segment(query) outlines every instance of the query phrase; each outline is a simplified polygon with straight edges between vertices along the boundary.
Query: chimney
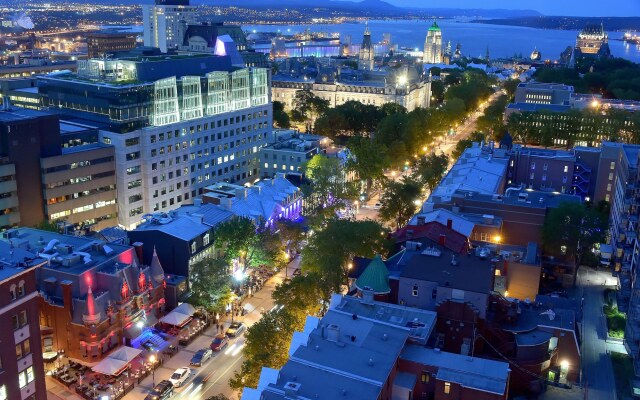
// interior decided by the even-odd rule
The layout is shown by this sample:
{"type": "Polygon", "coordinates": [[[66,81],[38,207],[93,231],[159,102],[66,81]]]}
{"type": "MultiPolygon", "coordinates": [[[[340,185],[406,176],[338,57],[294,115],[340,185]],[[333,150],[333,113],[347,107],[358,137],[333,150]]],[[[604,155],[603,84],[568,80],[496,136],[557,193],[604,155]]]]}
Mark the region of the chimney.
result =
{"type": "Polygon", "coordinates": [[[450,219],[447,219],[447,227],[448,229],[452,229],[452,223],[453,223],[452,219],[448,218],[450,219]]]}
{"type": "Polygon", "coordinates": [[[335,342],[339,342],[340,334],[340,330],[338,326],[333,324],[331,324],[327,326],[326,334],[327,332],[327,340],[335,342]]]}
{"type": "Polygon", "coordinates": [[[140,264],[144,264],[143,249],[143,243],[141,242],[136,242],[132,244],[133,247],[137,257],[140,264]]]}
{"type": "Polygon", "coordinates": [[[64,309],[68,311],[71,318],[73,318],[73,309],[72,286],[72,282],[64,280],[66,281],[61,282],[62,289],[63,295],[63,303],[64,309]]]}

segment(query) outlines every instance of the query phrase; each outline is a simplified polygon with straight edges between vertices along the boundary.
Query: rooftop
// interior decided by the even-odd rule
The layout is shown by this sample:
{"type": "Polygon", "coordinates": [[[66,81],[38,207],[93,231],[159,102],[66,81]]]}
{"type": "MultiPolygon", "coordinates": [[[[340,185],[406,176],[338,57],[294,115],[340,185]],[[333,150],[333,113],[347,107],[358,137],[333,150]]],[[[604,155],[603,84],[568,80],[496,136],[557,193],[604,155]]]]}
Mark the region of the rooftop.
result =
{"type": "Polygon", "coordinates": [[[369,301],[363,298],[348,296],[333,295],[331,300],[330,309],[351,315],[350,316],[354,315],[386,324],[401,327],[409,330],[409,338],[414,341],[422,343],[426,343],[435,325],[437,315],[435,312],[409,307],[387,303],[374,301],[369,301]]]}
{"type": "Polygon", "coordinates": [[[557,192],[538,191],[527,189],[515,189],[507,192],[503,195],[491,195],[469,191],[460,190],[455,192],[452,197],[453,199],[460,198],[466,198],[471,201],[486,202],[492,202],[526,207],[539,208],[557,207],[563,202],[581,202],[581,197],[569,194],[564,194],[557,192]]]}
{"type": "Polygon", "coordinates": [[[145,221],[136,228],[136,231],[158,231],[174,237],[188,241],[203,234],[218,224],[232,218],[234,214],[231,212],[219,206],[212,204],[203,204],[201,205],[184,205],[168,213],[162,213],[148,214],[144,216],[145,221]]]}
{"type": "Polygon", "coordinates": [[[40,265],[46,261],[44,258],[36,257],[31,252],[18,248],[12,246],[10,242],[6,241],[0,241],[0,281],[3,281],[21,273],[32,267],[40,265]]]}
{"type": "Polygon", "coordinates": [[[489,293],[493,287],[495,269],[488,257],[484,259],[475,255],[461,255],[448,249],[434,248],[425,248],[420,254],[413,255],[400,275],[403,278],[434,282],[439,286],[479,293],[489,293]]]}
{"type": "Polygon", "coordinates": [[[427,202],[433,203],[444,202],[448,201],[456,190],[468,190],[486,194],[494,194],[499,192],[506,175],[508,160],[505,152],[485,147],[483,149],[478,143],[474,143],[473,147],[466,150],[447,173],[435,190],[431,193],[427,202]]]}
{"type": "Polygon", "coordinates": [[[517,307],[519,310],[517,318],[512,321],[505,322],[501,325],[504,330],[518,333],[530,332],[541,326],[558,328],[573,331],[575,328],[576,317],[574,311],[568,309],[556,308],[547,308],[546,305],[538,303],[530,304],[518,302],[517,307]]]}
{"type": "Polygon", "coordinates": [[[0,123],[7,123],[20,121],[24,120],[40,118],[45,117],[53,115],[52,114],[40,111],[13,106],[8,110],[3,110],[0,103],[0,123]]]}
{"type": "Polygon", "coordinates": [[[20,251],[29,254],[31,258],[43,258],[49,260],[49,264],[42,268],[63,271],[70,274],[79,275],[86,271],[102,264],[107,261],[115,258],[124,252],[131,249],[131,247],[117,244],[105,244],[101,241],[88,238],[62,234],[54,232],[40,230],[32,228],[14,228],[3,232],[1,242],[13,246],[15,252],[20,251]]]}
{"type": "Polygon", "coordinates": [[[403,359],[438,368],[437,379],[457,383],[465,387],[502,395],[506,392],[510,371],[508,363],[440,351],[439,349],[430,349],[423,346],[407,345],[399,356],[403,359]]]}

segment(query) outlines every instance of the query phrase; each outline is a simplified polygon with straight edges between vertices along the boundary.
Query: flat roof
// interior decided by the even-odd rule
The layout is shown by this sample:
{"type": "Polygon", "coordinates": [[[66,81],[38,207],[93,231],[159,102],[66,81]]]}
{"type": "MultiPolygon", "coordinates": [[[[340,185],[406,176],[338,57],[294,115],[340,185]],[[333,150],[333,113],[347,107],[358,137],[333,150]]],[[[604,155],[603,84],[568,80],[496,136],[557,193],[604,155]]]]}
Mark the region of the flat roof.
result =
{"type": "Polygon", "coordinates": [[[90,238],[62,234],[54,232],[22,227],[14,228],[4,232],[0,242],[12,244],[16,248],[22,249],[34,258],[39,257],[44,258],[59,259],[60,262],[52,262],[43,266],[43,269],[59,270],[66,273],[78,275],[98,266],[103,267],[103,263],[115,258],[124,252],[131,249],[131,246],[115,244],[105,244],[101,241],[90,238]],[[68,266],[64,265],[65,260],[74,261],[68,266]],[[68,246],[72,249],[67,254],[68,246]]]}
{"type": "Polygon", "coordinates": [[[557,192],[538,191],[526,189],[516,189],[501,195],[492,195],[471,191],[459,190],[454,193],[452,197],[457,198],[463,197],[473,201],[493,202],[511,205],[516,205],[526,207],[538,208],[557,207],[563,202],[574,202],[579,203],[583,201],[578,195],[565,194],[557,192]]]}
{"type": "Polygon", "coordinates": [[[541,304],[536,303],[528,305],[520,302],[518,305],[520,311],[517,318],[510,322],[505,322],[501,325],[503,329],[514,333],[520,333],[529,332],[541,326],[545,326],[568,330],[575,330],[575,323],[576,321],[575,314],[572,310],[557,308],[548,308],[541,304]]]}
{"type": "Polygon", "coordinates": [[[454,382],[463,386],[497,394],[504,394],[507,387],[510,371],[508,363],[494,360],[451,353],[415,345],[406,345],[399,357],[406,360],[438,368],[437,378],[444,381],[454,382]]]}
{"type": "Polygon", "coordinates": [[[52,116],[53,114],[48,113],[36,110],[12,106],[10,110],[0,110],[0,122],[14,122],[23,120],[34,119],[43,117],[52,116]]]}
{"type": "Polygon", "coordinates": [[[14,247],[7,241],[0,241],[0,281],[3,281],[21,273],[33,267],[46,262],[45,258],[36,257],[30,252],[23,249],[14,247]]]}
{"type": "Polygon", "coordinates": [[[513,110],[534,112],[537,111],[541,111],[545,110],[555,112],[565,112],[571,109],[571,105],[555,104],[526,103],[518,102],[516,103],[510,103],[507,107],[507,109],[513,110]]]}
{"type": "Polygon", "coordinates": [[[331,309],[352,315],[356,315],[392,325],[409,329],[409,335],[410,339],[425,343],[431,334],[435,325],[437,317],[437,313],[412,307],[407,307],[394,304],[374,301],[368,302],[361,298],[350,296],[346,296],[334,295],[331,300],[331,309]]]}
{"type": "Polygon", "coordinates": [[[489,258],[483,259],[475,255],[462,255],[440,247],[437,255],[428,255],[424,253],[413,255],[400,275],[401,278],[414,279],[436,283],[439,287],[447,287],[479,293],[488,293],[492,290],[495,271],[489,258]],[[455,265],[451,264],[455,256],[455,265]]]}

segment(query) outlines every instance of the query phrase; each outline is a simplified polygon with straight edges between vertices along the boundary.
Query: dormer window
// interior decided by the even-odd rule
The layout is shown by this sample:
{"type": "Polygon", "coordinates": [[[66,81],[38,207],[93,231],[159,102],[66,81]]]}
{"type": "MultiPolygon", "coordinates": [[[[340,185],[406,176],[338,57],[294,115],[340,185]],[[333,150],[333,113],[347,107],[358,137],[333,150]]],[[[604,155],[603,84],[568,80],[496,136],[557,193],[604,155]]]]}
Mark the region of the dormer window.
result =
{"type": "Polygon", "coordinates": [[[24,296],[25,294],[25,283],[24,281],[20,281],[18,287],[17,296],[20,297],[24,296]]]}
{"type": "Polygon", "coordinates": [[[17,295],[16,286],[14,283],[12,286],[11,284],[10,290],[11,300],[13,300],[17,299],[17,295]]]}

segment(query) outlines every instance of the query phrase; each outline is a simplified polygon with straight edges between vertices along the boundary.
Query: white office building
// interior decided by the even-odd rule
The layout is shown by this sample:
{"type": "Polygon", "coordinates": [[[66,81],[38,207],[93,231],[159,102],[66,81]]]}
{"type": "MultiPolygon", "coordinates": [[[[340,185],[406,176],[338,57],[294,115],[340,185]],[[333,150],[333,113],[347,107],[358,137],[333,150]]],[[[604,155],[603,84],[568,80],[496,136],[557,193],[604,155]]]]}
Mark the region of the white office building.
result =
{"type": "Polygon", "coordinates": [[[142,5],[143,15],[143,29],[144,46],[158,47],[162,52],[166,52],[171,49],[175,49],[182,44],[188,25],[197,23],[197,18],[196,7],[190,6],[189,0],[155,0],[155,4],[148,4],[142,5]]]}

